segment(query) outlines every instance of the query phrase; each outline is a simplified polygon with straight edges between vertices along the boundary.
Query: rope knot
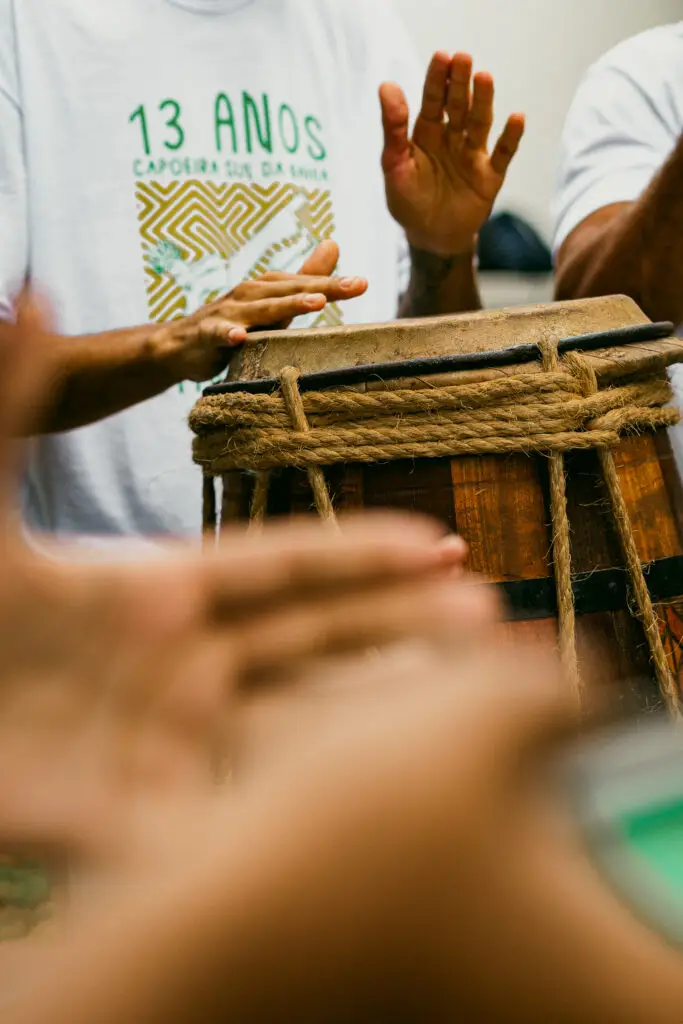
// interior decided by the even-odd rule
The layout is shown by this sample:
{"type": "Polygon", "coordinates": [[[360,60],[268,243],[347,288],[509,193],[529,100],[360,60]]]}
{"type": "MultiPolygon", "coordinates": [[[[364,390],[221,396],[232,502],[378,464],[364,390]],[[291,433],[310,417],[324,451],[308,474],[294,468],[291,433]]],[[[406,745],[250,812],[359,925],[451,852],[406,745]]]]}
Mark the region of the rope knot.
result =
{"type": "Polygon", "coordinates": [[[579,384],[581,393],[587,398],[597,394],[599,390],[598,380],[594,369],[591,365],[581,354],[574,352],[570,352],[565,355],[563,361],[564,364],[575,378],[579,384]]]}
{"type": "Polygon", "coordinates": [[[546,373],[556,372],[560,369],[559,346],[559,338],[556,334],[550,333],[545,333],[539,341],[538,346],[541,356],[541,360],[543,368],[546,373]]]}
{"type": "Polygon", "coordinates": [[[617,360],[572,352],[560,357],[558,335],[547,331],[537,344],[542,367],[524,368],[476,381],[456,379],[454,384],[427,386],[417,380],[363,393],[341,389],[301,393],[299,368],[288,366],[280,372],[280,391],[274,394],[233,393],[204,396],[194,409],[189,422],[195,434],[194,457],[205,471],[205,525],[215,535],[216,503],[212,485],[214,476],[245,472],[255,475],[251,514],[253,525],[262,522],[268,511],[270,474],[280,466],[306,470],[317,510],[324,520],[336,525],[335,513],[323,468],[344,463],[375,464],[390,460],[531,453],[548,456],[560,650],[566,673],[578,696],[581,688],[576,647],[570,528],[567,510],[564,451],[590,449],[598,451],[636,601],[663,694],[672,712],[678,709],[677,687],[666,657],[633,534],[632,526],[611,452],[624,432],[657,428],[677,422],[679,413],[666,407],[671,391],[662,377],[664,367],[676,359],[666,347],[649,344],[636,372],[626,378],[617,360]],[[598,365],[609,381],[618,381],[601,389],[594,365],[598,365]]]}

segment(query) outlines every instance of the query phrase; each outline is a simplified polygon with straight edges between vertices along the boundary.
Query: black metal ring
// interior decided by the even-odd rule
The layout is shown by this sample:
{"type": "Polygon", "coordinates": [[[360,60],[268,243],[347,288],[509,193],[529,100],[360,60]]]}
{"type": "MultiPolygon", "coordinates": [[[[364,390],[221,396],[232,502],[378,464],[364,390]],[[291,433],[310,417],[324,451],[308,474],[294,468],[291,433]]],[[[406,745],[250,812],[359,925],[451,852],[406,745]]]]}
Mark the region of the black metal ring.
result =
{"type": "MultiPolygon", "coordinates": [[[[532,362],[539,358],[538,344],[525,344],[501,350],[418,359],[389,363],[370,364],[308,374],[299,378],[300,391],[323,390],[334,387],[356,385],[374,379],[386,381],[407,377],[419,377],[459,371],[485,369],[532,362]]],[[[636,325],[562,339],[558,345],[559,352],[586,351],[609,347],[629,345],[671,337],[675,328],[672,323],[662,322],[652,324],[636,325]]],[[[280,386],[279,378],[265,378],[257,380],[228,382],[208,387],[202,392],[205,396],[237,393],[258,394],[274,393],[280,386]]]]}

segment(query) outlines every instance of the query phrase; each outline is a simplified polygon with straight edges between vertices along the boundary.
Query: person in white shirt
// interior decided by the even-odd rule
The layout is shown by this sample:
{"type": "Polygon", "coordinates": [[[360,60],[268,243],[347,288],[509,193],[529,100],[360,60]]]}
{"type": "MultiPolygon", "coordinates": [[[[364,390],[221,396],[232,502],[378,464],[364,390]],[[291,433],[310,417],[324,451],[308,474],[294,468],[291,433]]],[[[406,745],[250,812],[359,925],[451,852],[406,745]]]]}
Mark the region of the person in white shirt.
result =
{"type": "MultiPolygon", "coordinates": [[[[683,61],[683,23],[660,26],[625,41],[605,55],[589,70],[578,90],[565,125],[555,213],[555,241],[558,298],[572,298],[615,293],[630,295],[651,319],[683,325],[683,61]]],[[[683,470],[683,427],[670,432],[679,467],[683,470]]],[[[683,366],[671,371],[677,401],[683,403],[683,366]]]]}
{"type": "Polygon", "coordinates": [[[420,83],[407,34],[388,0],[315,0],[0,0],[0,313],[11,317],[13,295],[25,279],[51,299],[56,317],[58,365],[53,400],[31,463],[26,505],[29,524],[61,535],[199,535],[201,517],[186,421],[203,383],[225,369],[227,347],[244,341],[248,328],[289,322],[303,312],[308,325],[394,318],[402,292],[401,315],[449,312],[479,305],[472,262],[477,231],[489,213],[524,130],[522,115],[513,115],[490,155],[487,146],[492,119],[493,82],[487,73],[473,77],[470,58],[437,53],[429,69],[422,112],[411,139],[406,91],[413,111],[420,83]],[[353,278],[332,278],[341,251],[340,272],[353,278]],[[382,121],[375,96],[382,82],[382,121]],[[303,267],[305,277],[286,276],[303,267]]]}

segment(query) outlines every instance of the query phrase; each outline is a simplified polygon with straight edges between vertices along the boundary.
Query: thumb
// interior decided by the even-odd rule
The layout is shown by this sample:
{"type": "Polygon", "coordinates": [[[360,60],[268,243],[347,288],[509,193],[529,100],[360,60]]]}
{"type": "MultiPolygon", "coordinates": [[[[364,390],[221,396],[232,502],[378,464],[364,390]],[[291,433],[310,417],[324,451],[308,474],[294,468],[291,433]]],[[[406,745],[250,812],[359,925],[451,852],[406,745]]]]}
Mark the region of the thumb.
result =
{"type": "MultiPolygon", "coordinates": [[[[299,271],[300,275],[327,277],[332,276],[338,264],[340,255],[339,246],[333,240],[329,239],[320,243],[304,263],[299,271]]],[[[290,318],[273,325],[273,329],[286,330],[292,323],[292,319],[290,318]]]]}
{"type": "Polygon", "coordinates": [[[329,239],[319,244],[300,269],[300,274],[310,276],[320,276],[327,277],[333,275],[339,261],[340,252],[339,247],[333,240],[329,239]]]}
{"type": "Polygon", "coordinates": [[[398,85],[391,83],[385,83],[381,86],[379,95],[381,107],[384,138],[384,147],[382,157],[382,167],[385,174],[391,174],[403,163],[410,158],[411,151],[409,133],[409,107],[404,93],[398,85]]]}

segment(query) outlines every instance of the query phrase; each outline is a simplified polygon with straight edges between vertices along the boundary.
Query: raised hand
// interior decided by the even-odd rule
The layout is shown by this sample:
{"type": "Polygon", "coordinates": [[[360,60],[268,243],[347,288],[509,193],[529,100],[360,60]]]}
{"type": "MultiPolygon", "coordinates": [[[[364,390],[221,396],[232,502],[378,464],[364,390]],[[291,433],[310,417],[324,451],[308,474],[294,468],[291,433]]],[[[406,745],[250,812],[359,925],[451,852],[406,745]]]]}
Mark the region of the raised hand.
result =
{"type": "Polygon", "coordinates": [[[492,151],[487,148],[494,115],[494,81],[488,72],[479,72],[472,79],[472,58],[466,54],[449,55],[440,51],[433,57],[426,78],[422,107],[416,122],[412,140],[409,136],[409,110],[404,94],[396,84],[384,84],[380,91],[385,141],[382,161],[389,209],[415,249],[446,257],[474,252],[477,234],[489,215],[524,132],[524,116],[512,113],[492,151]]]}

